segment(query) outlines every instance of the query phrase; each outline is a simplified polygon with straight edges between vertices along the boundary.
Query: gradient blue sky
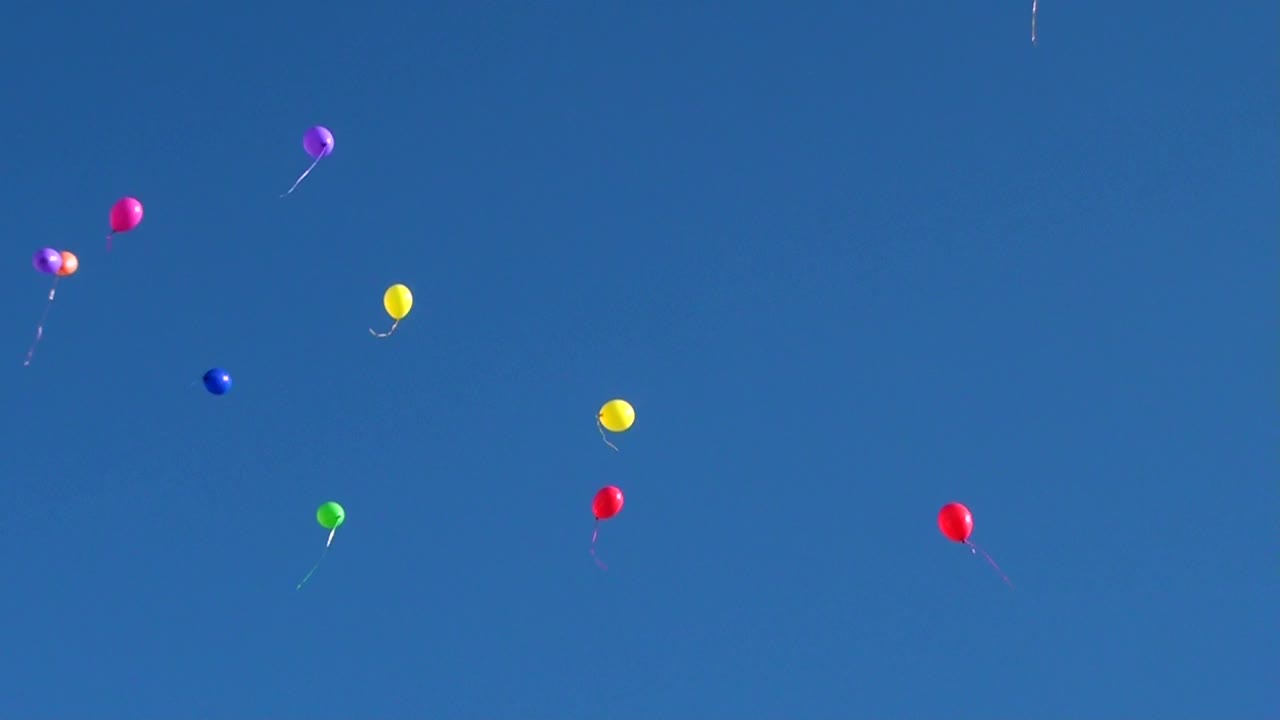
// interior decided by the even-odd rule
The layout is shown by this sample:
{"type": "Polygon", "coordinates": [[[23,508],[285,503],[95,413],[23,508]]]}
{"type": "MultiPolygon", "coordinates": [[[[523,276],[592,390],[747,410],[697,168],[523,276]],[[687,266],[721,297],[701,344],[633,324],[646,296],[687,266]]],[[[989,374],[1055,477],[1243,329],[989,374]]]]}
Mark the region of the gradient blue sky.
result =
{"type": "Polygon", "coordinates": [[[1280,192],[1275,3],[1042,2],[1038,49],[1028,42],[1029,2],[467,2],[22,4],[5,14],[3,322],[0,560],[0,718],[1268,718],[1277,713],[1277,346],[1280,192]],[[78,252],[82,270],[62,285],[32,368],[21,366],[49,285],[27,260],[43,244],[78,252]],[[981,543],[1015,580],[1016,589],[935,529],[937,508],[954,499],[972,507],[981,543]],[[602,573],[588,558],[591,495],[608,482],[626,490],[626,509],[601,529],[602,573]],[[593,414],[614,395],[633,401],[639,417],[614,454],[599,441],[593,414]],[[278,198],[307,163],[300,136],[317,122],[334,130],[337,149],[289,199],[278,198]],[[329,498],[345,504],[349,519],[310,585],[294,590],[325,542],[313,510],[329,498]],[[393,338],[377,341],[383,289],[397,281],[414,289],[415,309],[393,338]],[[122,194],[145,202],[144,224],[104,252],[107,209],[122,194]],[[191,385],[212,365],[234,374],[232,394],[216,398],[191,385]]]}

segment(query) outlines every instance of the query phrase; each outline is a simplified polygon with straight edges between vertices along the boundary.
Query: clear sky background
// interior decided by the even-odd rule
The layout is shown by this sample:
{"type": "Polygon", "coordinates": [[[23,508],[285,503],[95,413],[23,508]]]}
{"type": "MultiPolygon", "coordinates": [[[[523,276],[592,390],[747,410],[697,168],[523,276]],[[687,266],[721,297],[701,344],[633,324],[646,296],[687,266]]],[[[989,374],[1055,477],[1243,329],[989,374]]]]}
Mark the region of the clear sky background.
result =
{"type": "Polygon", "coordinates": [[[1042,1],[1039,48],[1029,42],[1029,2],[404,2],[201,5],[127,1],[104,5],[23,3],[4,13],[3,216],[0,490],[0,718],[1277,718],[1277,339],[1280,202],[1276,3],[1042,1]],[[50,283],[28,260],[44,244],[79,253],[81,271],[62,283],[32,367],[21,367],[50,283]],[[936,530],[938,507],[955,499],[974,510],[976,534],[1017,587],[936,530]],[[623,513],[601,527],[602,573],[589,559],[592,493],[611,482],[627,492],[623,513]],[[639,419],[611,452],[593,426],[596,409],[612,396],[630,399],[639,419]],[[337,148],[290,198],[278,198],[308,163],[300,137],[314,123],[332,128],[337,148]],[[143,225],[104,251],[108,207],[125,194],[146,204],[143,225]],[[314,508],[333,498],[349,516],[311,583],[294,590],[325,544],[314,508]],[[389,324],[380,298],[395,281],[413,288],[415,309],[390,340],[369,337],[389,324]],[[233,373],[233,392],[216,398],[194,384],[213,365],[233,373]]]}

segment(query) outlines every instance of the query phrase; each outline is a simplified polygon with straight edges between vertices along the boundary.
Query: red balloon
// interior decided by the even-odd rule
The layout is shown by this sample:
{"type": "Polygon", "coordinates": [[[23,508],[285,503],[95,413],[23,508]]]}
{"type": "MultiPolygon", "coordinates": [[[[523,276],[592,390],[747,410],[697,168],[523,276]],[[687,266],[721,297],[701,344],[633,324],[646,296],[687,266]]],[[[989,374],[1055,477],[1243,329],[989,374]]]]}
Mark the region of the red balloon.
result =
{"type": "Polygon", "coordinates": [[[938,525],[943,535],[954,542],[965,543],[973,532],[974,524],[972,515],[968,508],[962,504],[953,502],[943,506],[938,515],[938,525]]]}
{"type": "Polygon", "coordinates": [[[606,520],[616,515],[623,508],[624,498],[622,491],[614,486],[606,486],[598,491],[593,500],[592,511],[597,520],[606,520]]]}

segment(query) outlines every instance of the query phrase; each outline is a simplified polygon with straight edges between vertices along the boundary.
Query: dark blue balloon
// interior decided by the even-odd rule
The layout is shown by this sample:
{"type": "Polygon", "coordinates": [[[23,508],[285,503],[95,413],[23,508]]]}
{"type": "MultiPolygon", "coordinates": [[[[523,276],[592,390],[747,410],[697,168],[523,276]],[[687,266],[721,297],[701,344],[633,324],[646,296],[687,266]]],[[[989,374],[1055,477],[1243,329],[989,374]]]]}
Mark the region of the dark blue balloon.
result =
{"type": "Polygon", "coordinates": [[[231,377],[226,370],[219,368],[214,368],[207,371],[202,378],[204,385],[208,392],[217,395],[224,395],[231,389],[232,383],[231,377]]]}

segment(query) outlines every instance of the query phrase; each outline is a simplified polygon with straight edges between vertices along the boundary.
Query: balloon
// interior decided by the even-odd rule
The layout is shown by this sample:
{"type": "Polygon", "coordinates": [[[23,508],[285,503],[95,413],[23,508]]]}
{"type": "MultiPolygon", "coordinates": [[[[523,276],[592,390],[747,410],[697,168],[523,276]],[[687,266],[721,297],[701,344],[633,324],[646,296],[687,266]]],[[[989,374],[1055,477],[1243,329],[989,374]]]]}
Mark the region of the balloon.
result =
{"type": "Polygon", "coordinates": [[[971,512],[964,504],[953,502],[942,506],[938,516],[938,524],[942,534],[950,540],[967,545],[973,554],[981,553],[986,560],[1011,588],[1014,584],[990,555],[969,540],[974,530],[974,522],[971,512]]]}
{"type": "Polygon", "coordinates": [[[319,524],[326,529],[333,530],[342,525],[345,519],[345,512],[343,507],[336,502],[328,501],[319,506],[316,512],[316,517],[319,524]]]}
{"type": "Polygon", "coordinates": [[[204,386],[209,393],[217,395],[224,395],[231,389],[232,383],[232,379],[228,372],[221,368],[214,368],[209,370],[203,375],[202,380],[204,386]]]}
{"type": "Polygon", "coordinates": [[[316,563],[298,584],[296,589],[301,589],[318,568],[327,553],[336,533],[336,529],[343,524],[345,517],[345,512],[342,506],[336,502],[328,501],[319,506],[316,512],[317,522],[324,528],[330,531],[325,547],[316,563]]]}
{"type": "Polygon", "coordinates": [[[35,269],[42,273],[56,275],[49,292],[46,306],[37,326],[35,337],[24,361],[24,367],[29,366],[38,345],[42,338],[44,325],[47,319],[56,295],[56,288],[61,276],[73,274],[78,266],[78,261],[74,255],[68,252],[60,252],[53,248],[46,247],[37,251],[33,256],[32,262],[35,269]]]}
{"type": "Polygon", "coordinates": [[[623,507],[624,499],[622,491],[617,486],[605,486],[598,491],[592,501],[592,512],[596,519],[596,523],[591,540],[590,553],[597,566],[603,570],[607,570],[607,566],[596,556],[595,548],[599,534],[599,522],[612,518],[618,514],[623,507]]]}
{"type": "Polygon", "coordinates": [[[954,542],[961,543],[966,543],[973,531],[974,525],[972,514],[967,507],[962,504],[954,502],[943,506],[938,515],[938,525],[943,535],[954,542]]]}
{"type": "Polygon", "coordinates": [[[143,207],[140,201],[132,197],[124,197],[117,201],[112,207],[109,214],[109,220],[111,231],[107,237],[107,249],[111,250],[112,238],[115,233],[126,232],[135,229],[141,222],[143,218],[143,207]]]}
{"type": "Polygon", "coordinates": [[[42,273],[49,274],[56,274],[62,265],[63,260],[62,256],[56,249],[47,247],[39,250],[33,255],[32,263],[36,270],[42,273]]]}
{"type": "Polygon", "coordinates": [[[69,251],[61,251],[61,265],[56,273],[59,276],[69,276],[75,274],[78,269],[78,257],[69,251]]]}
{"type": "Polygon", "coordinates": [[[592,502],[592,512],[597,520],[607,520],[617,515],[623,507],[624,499],[622,491],[617,486],[606,486],[598,491],[592,502]]]}
{"type": "Polygon", "coordinates": [[[602,440],[611,448],[617,451],[617,447],[607,439],[604,433],[605,429],[615,433],[625,432],[633,425],[635,418],[634,408],[626,401],[621,399],[614,399],[605,403],[598,413],[597,424],[602,440]]]}
{"type": "Polygon", "coordinates": [[[392,327],[385,333],[378,333],[370,327],[369,332],[376,337],[386,337],[394,333],[400,321],[409,314],[413,304],[413,296],[408,287],[402,284],[394,284],[387,289],[384,294],[384,307],[386,311],[394,320],[392,327]]]}
{"type": "Polygon", "coordinates": [[[142,204],[136,198],[126,197],[117,201],[111,208],[109,216],[110,227],[113,232],[126,232],[136,228],[141,223],[144,213],[142,204]]]}
{"type": "Polygon", "coordinates": [[[304,133],[303,140],[303,147],[307,154],[313,158],[313,162],[297,179],[291,188],[279,197],[284,197],[292,193],[316,166],[321,159],[331,154],[334,148],[335,139],[332,133],[326,128],[322,126],[313,126],[304,133]]]}
{"type": "Polygon", "coordinates": [[[312,158],[319,158],[331,154],[334,148],[335,139],[330,130],[322,126],[313,126],[304,133],[303,142],[304,149],[312,158]]]}
{"type": "Polygon", "coordinates": [[[625,432],[632,426],[635,420],[635,410],[627,401],[620,399],[613,399],[604,404],[598,414],[600,424],[606,429],[615,433],[625,432]]]}
{"type": "Polygon", "coordinates": [[[384,307],[389,315],[395,320],[401,320],[409,314],[413,303],[412,292],[404,284],[395,284],[388,288],[384,295],[384,307]]]}

